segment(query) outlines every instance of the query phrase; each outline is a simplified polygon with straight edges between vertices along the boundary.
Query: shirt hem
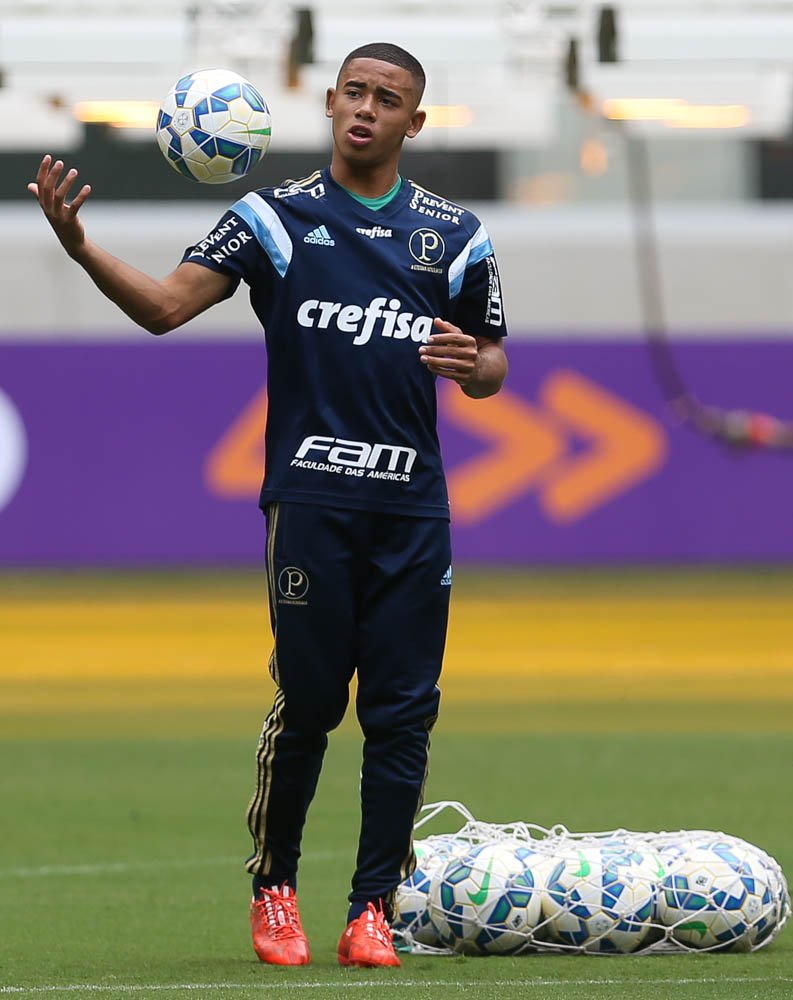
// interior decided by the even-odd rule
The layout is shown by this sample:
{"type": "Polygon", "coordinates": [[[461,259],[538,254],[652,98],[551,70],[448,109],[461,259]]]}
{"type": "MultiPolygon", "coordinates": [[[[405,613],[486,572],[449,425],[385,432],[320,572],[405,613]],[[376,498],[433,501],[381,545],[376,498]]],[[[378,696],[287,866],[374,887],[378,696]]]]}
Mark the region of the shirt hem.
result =
{"type": "Polygon", "coordinates": [[[261,491],[259,505],[264,510],[268,504],[275,502],[287,502],[373,512],[425,518],[439,518],[450,521],[450,512],[448,506],[381,501],[370,499],[357,499],[329,493],[300,493],[288,490],[269,489],[261,491]]]}

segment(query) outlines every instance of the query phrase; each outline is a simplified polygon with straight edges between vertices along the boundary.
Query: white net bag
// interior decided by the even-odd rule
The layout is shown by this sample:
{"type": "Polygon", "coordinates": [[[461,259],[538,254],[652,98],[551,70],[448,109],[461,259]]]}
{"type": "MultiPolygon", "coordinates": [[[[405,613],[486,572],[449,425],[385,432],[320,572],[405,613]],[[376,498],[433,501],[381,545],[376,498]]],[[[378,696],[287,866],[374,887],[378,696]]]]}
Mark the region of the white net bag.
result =
{"type": "Polygon", "coordinates": [[[417,870],[397,889],[392,929],[399,948],[421,954],[519,954],[542,951],[614,955],[674,952],[754,951],[772,942],[789,918],[791,909],[787,883],[779,864],[763,850],[737,837],[713,831],[642,833],[620,829],[595,833],[572,833],[560,824],[550,829],[527,823],[494,824],[477,821],[460,802],[442,802],[425,805],[416,832],[447,809],[463,821],[456,832],[416,840],[417,870]]]}

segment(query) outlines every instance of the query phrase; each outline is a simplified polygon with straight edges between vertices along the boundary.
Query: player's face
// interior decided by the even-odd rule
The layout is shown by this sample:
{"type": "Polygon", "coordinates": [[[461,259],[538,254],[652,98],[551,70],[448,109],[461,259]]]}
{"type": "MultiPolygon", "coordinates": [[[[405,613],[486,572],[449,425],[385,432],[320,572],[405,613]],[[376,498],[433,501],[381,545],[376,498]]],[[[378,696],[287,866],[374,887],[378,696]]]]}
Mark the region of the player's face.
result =
{"type": "Polygon", "coordinates": [[[379,60],[366,58],[353,60],[344,67],[335,89],[330,88],[327,93],[326,113],[333,121],[332,127],[334,144],[342,157],[353,165],[373,166],[398,158],[403,141],[418,134],[424,124],[425,112],[417,110],[419,96],[413,76],[408,70],[379,60]]]}

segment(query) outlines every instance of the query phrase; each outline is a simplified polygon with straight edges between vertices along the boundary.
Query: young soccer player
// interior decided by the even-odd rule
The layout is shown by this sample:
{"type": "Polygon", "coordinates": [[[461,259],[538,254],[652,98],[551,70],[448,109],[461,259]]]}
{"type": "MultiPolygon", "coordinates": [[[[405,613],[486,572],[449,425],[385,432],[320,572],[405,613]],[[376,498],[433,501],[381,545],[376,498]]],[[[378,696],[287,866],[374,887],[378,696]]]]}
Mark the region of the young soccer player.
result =
{"type": "Polygon", "coordinates": [[[413,870],[412,826],[423,797],[431,729],[436,718],[451,580],[448,503],[436,429],[436,377],[452,380],[471,398],[497,393],[508,369],[501,339],[506,335],[498,271],[489,236],[474,215],[398,175],[402,143],[422,130],[424,73],[416,58],[393,44],[375,43],[353,50],[327,94],[326,115],[332,120],[333,148],[330,166],[300,181],[250,193],[231,207],[208,238],[187,249],[179,266],[164,279],[155,281],[89,242],[77,214],[91,191],[84,185],[69,204],[66,200],[78,174],[45,156],[30,188],[67,252],[126,314],[153,334],[167,333],[233,293],[241,279],[249,285],[252,307],[264,327],[268,356],[268,406],[265,477],[260,499],[267,521],[266,565],[274,646],[269,666],[277,691],[258,744],[256,787],[247,815],[254,848],[246,863],[254,884],[250,911],[254,948],[262,962],[298,966],[311,960],[295,897],[302,830],[320,771],[328,734],[344,717],[352,675],[358,674],[357,715],[364,735],[358,858],[337,958],[342,965],[398,966],[388,923],[395,888],[413,870]]]}

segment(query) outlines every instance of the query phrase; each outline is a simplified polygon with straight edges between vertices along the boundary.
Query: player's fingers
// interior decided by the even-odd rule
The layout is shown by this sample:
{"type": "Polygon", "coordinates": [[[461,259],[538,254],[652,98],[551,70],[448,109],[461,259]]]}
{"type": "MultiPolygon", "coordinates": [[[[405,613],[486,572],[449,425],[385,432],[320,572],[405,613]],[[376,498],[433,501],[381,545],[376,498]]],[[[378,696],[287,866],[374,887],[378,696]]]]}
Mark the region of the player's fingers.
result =
{"type": "Polygon", "coordinates": [[[451,332],[435,333],[430,335],[427,341],[428,345],[452,345],[469,348],[476,348],[476,339],[456,328],[451,332]]]}
{"type": "Polygon", "coordinates": [[[445,345],[443,347],[429,348],[421,353],[421,360],[431,364],[455,367],[473,367],[476,363],[476,352],[466,348],[457,348],[453,346],[445,345]]]}
{"type": "Polygon", "coordinates": [[[476,364],[477,350],[468,345],[446,345],[429,346],[419,351],[421,360],[438,364],[452,364],[456,366],[465,366],[472,367],[476,364]]]}
{"type": "Polygon", "coordinates": [[[49,154],[43,155],[43,157],[39,165],[36,176],[36,182],[39,188],[43,185],[47,177],[52,160],[52,158],[49,154]]]}
{"type": "Polygon", "coordinates": [[[425,355],[422,359],[432,371],[447,371],[459,373],[470,373],[474,367],[471,361],[467,359],[457,359],[445,357],[441,358],[432,358],[425,355]]]}
{"type": "Polygon", "coordinates": [[[51,201],[52,189],[49,180],[51,165],[51,157],[45,157],[41,164],[37,173],[36,181],[37,195],[39,202],[45,212],[49,211],[49,206],[51,201]]]}
{"type": "Polygon", "coordinates": [[[60,202],[64,203],[69,191],[77,177],[78,173],[77,169],[71,168],[66,174],[61,182],[56,189],[55,194],[56,199],[60,202]]]}
{"type": "Polygon", "coordinates": [[[442,363],[445,361],[458,360],[456,352],[447,345],[436,347],[430,347],[420,352],[422,360],[437,363],[442,363]]]}
{"type": "Polygon", "coordinates": [[[27,184],[27,190],[33,194],[34,196],[38,198],[39,189],[37,183],[32,182],[27,184]]]}
{"type": "Polygon", "coordinates": [[[54,191],[59,181],[64,168],[64,164],[62,160],[57,160],[52,166],[47,175],[46,180],[46,184],[52,187],[54,191]]]}
{"type": "Polygon", "coordinates": [[[54,164],[49,173],[45,187],[49,187],[52,193],[53,203],[57,205],[63,199],[58,197],[58,190],[64,169],[64,162],[58,159],[54,164]]]}
{"type": "Polygon", "coordinates": [[[56,212],[63,212],[66,195],[74,179],[72,170],[64,173],[62,168],[54,182],[53,199],[53,207],[56,212]]]}
{"type": "Polygon", "coordinates": [[[445,378],[460,384],[463,384],[468,381],[469,375],[456,371],[451,370],[444,368],[431,368],[430,371],[436,376],[445,378]]]}
{"type": "Polygon", "coordinates": [[[69,217],[74,218],[83,204],[89,196],[92,190],[90,185],[84,185],[74,198],[69,207],[69,217]]]}
{"type": "Polygon", "coordinates": [[[437,318],[433,322],[436,330],[427,338],[427,343],[430,347],[447,346],[475,352],[477,350],[476,339],[456,326],[444,320],[437,318]]]}
{"type": "Polygon", "coordinates": [[[58,159],[52,166],[47,173],[42,184],[40,186],[40,190],[42,195],[41,202],[43,208],[48,212],[52,212],[56,205],[55,190],[64,166],[63,162],[58,159]]]}

